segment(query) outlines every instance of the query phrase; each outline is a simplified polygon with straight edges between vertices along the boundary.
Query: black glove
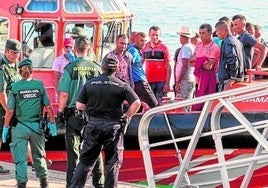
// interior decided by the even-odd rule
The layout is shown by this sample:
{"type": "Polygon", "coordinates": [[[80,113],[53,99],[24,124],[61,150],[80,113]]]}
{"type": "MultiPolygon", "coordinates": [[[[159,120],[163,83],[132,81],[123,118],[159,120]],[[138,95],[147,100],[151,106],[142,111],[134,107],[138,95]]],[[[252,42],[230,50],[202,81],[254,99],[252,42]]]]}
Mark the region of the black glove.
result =
{"type": "Polygon", "coordinates": [[[64,112],[61,112],[57,111],[56,124],[59,126],[65,126],[65,121],[64,112]]]}

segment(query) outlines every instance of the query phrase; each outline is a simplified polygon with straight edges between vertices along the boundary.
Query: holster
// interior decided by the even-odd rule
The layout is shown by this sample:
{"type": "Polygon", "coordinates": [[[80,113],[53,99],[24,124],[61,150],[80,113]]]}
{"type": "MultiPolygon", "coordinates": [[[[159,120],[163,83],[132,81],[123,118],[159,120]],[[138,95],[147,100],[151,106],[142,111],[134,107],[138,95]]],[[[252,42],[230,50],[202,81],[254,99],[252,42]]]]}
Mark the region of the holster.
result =
{"type": "Polygon", "coordinates": [[[45,135],[45,137],[49,136],[48,119],[47,121],[47,113],[46,111],[44,116],[40,121],[40,129],[42,129],[45,135]]]}
{"type": "MultiPolygon", "coordinates": [[[[10,121],[9,125],[12,127],[16,127],[16,126],[18,122],[18,120],[16,116],[14,115],[13,115],[10,121]]],[[[5,121],[5,116],[2,116],[0,123],[2,127],[3,126],[5,121]]]]}
{"type": "Polygon", "coordinates": [[[75,108],[65,108],[64,111],[65,118],[67,118],[67,117],[75,114],[75,108]]]}
{"type": "Polygon", "coordinates": [[[14,115],[13,115],[10,121],[10,126],[12,127],[16,127],[16,126],[18,122],[18,120],[16,116],[14,115]]]}
{"type": "Polygon", "coordinates": [[[121,126],[119,130],[119,132],[123,133],[124,135],[126,133],[130,120],[128,117],[122,117],[120,120],[120,124],[121,126]]]}

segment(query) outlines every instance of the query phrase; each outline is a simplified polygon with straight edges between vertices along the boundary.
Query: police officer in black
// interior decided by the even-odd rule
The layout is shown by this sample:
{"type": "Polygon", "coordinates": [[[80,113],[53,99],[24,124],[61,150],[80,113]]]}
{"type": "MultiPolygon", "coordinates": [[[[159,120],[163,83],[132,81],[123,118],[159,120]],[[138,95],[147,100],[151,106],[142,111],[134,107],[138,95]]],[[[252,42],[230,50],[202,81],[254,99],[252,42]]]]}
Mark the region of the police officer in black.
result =
{"type": "Polygon", "coordinates": [[[76,104],[76,108],[82,111],[86,111],[89,120],[84,133],[84,142],[80,154],[80,159],[71,183],[71,188],[84,188],[88,172],[91,170],[101,151],[104,150],[105,158],[105,182],[104,187],[106,188],[117,187],[119,171],[122,164],[123,156],[123,140],[124,126],[126,125],[125,120],[135,115],[139,108],[141,103],[138,97],[129,85],[114,76],[118,68],[118,63],[115,59],[104,58],[102,65],[103,74],[101,76],[88,80],[79,94],[76,104]],[[129,107],[126,113],[123,112],[123,101],[128,101],[129,107]]]}

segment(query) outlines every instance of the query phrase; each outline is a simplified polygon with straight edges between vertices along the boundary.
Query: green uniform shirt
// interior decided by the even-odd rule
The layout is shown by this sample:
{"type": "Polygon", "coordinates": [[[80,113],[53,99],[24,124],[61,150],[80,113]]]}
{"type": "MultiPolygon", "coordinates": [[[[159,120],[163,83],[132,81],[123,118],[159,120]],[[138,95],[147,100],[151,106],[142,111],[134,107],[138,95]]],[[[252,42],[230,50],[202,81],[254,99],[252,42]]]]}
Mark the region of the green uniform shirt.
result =
{"type": "Polygon", "coordinates": [[[15,67],[9,66],[11,65],[5,56],[3,56],[3,57],[0,61],[0,92],[6,92],[7,96],[9,93],[10,88],[11,90],[11,84],[21,79],[21,77],[18,72],[17,65],[15,67]]]}
{"type": "Polygon", "coordinates": [[[76,58],[73,62],[68,64],[64,69],[63,77],[61,78],[59,86],[59,91],[62,92],[68,93],[69,95],[67,103],[67,108],[73,108],[75,107],[78,95],[82,87],[88,79],[99,76],[101,74],[101,70],[100,66],[96,63],[92,61],[91,61],[89,57],[78,57],[80,58],[76,58]]]}
{"type": "Polygon", "coordinates": [[[8,109],[14,109],[17,117],[20,122],[35,122],[40,120],[42,116],[43,110],[43,106],[48,106],[50,105],[50,101],[47,93],[42,81],[40,80],[30,79],[32,80],[26,80],[24,79],[19,81],[12,84],[11,92],[8,99],[8,109]]]}

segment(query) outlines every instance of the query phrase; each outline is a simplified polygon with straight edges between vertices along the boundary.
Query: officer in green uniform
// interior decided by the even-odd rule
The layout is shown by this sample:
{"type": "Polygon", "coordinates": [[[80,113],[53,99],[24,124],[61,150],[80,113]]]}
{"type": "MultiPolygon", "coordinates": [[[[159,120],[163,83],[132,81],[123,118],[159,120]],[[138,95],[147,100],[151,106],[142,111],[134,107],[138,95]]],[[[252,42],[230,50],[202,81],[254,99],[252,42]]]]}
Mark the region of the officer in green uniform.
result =
{"type": "MultiPolygon", "coordinates": [[[[4,121],[3,123],[3,118],[5,115],[6,110],[7,106],[7,102],[6,100],[10,90],[11,86],[12,83],[19,80],[21,78],[18,72],[17,65],[21,50],[21,44],[18,40],[12,39],[8,39],[5,45],[5,48],[4,55],[0,60],[0,136],[2,133],[3,127],[4,121]]],[[[9,173],[9,169],[4,169],[1,165],[0,168],[0,174],[5,174],[9,173]]],[[[2,139],[0,137],[0,149],[2,144],[2,139]]]]}
{"type": "MultiPolygon", "coordinates": [[[[90,49],[90,40],[85,36],[78,36],[75,40],[74,52],[76,56],[76,58],[73,62],[68,64],[64,69],[63,77],[61,79],[59,85],[59,89],[60,94],[59,101],[59,106],[57,116],[57,123],[63,122],[64,118],[66,122],[65,147],[66,145],[67,154],[68,162],[67,160],[66,187],[68,188],[70,185],[76,165],[78,164],[79,154],[79,147],[81,142],[81,138],[83,130],[85,123],[83,119],[81,119],[75,115],[75,108],[77,97],[82,87],[87,80],[93,77],[99,76],[101,72],[101,69],[99,65],[92,61],[90,59],[87,55],[90,49]]],[[[97,162],[93,171],[93,185],[98,188],[103,187],[104,183],[103,166],[103,162],[101,156],[97,162]]]]}
{"type": "Polygon", "coordinates": [[[40,184],[41,188],[48,188],[48,173],[45,158],[45,141],[44,130],[40,126],[44,105],[49,117],[48,129],[50,129],[52,136],[56,136],[57,132],[53,112],[48,95],[42,81],[38,80],[32,79],[32,62],[28,59],[24,59],[18,66],[20,74],[23,79],[12,84],[10,93],[8,97],[8,101],[2,137],[3,142],[5,143],[7,134],[10,128],[10,121],[13,115],[15,115],[18,122],[15,128],[12,129],[12,141],[10,145],[13,160],[16,166],[16,172],[17,188],[25,188],[28,179],[27,176],[27,157],[28,143],[30,144],[36,175],[40,180],[40,184]]]}

